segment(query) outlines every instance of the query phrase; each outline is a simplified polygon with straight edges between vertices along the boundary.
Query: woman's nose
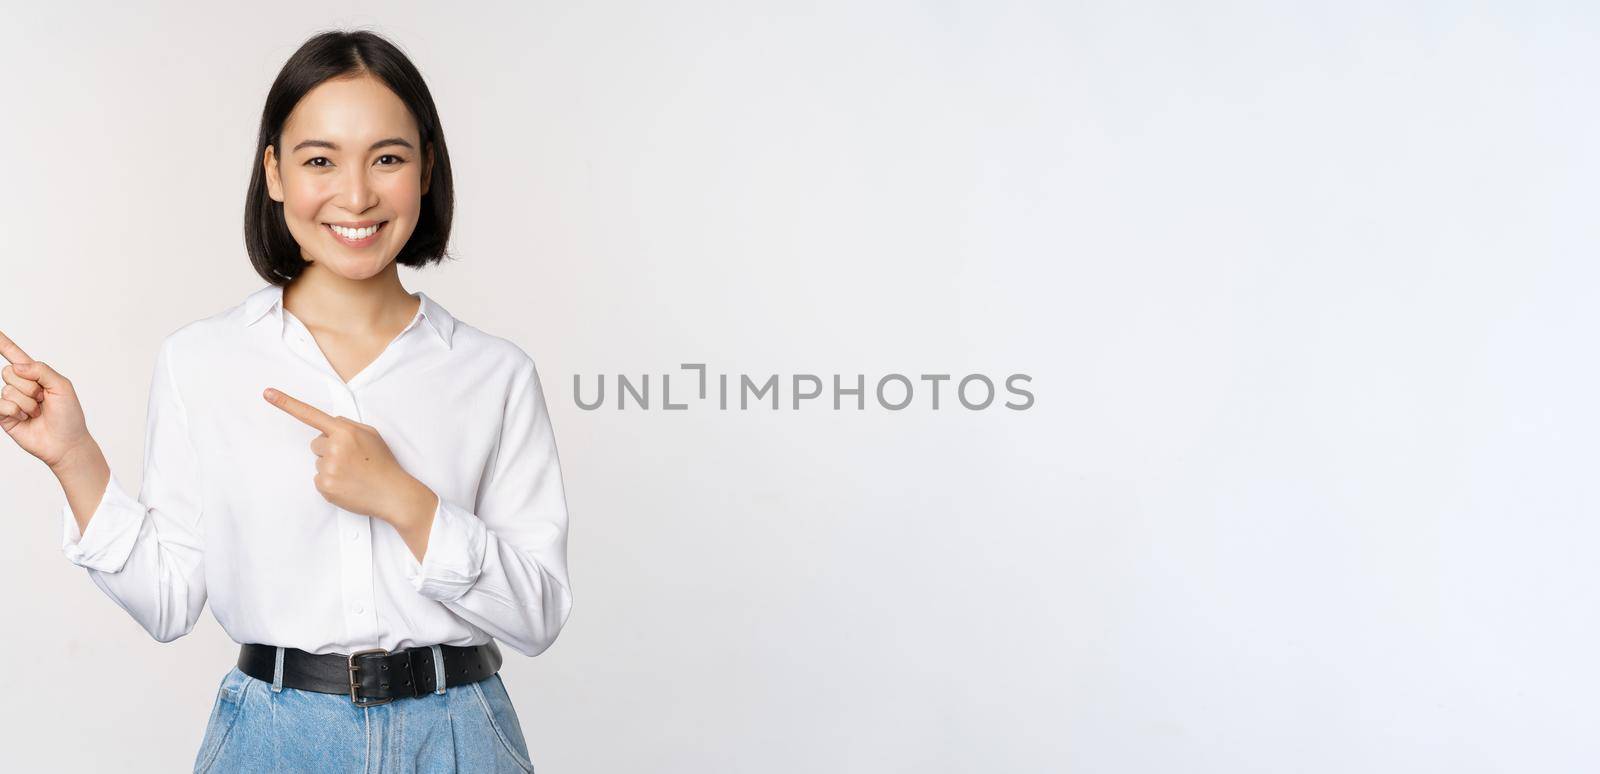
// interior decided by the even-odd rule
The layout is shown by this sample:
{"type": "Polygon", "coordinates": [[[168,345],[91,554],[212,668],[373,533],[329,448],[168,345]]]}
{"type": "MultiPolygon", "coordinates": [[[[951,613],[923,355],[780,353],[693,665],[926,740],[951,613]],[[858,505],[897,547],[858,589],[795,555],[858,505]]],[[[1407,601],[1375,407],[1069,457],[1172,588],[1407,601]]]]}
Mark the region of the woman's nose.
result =
{"type": "Polygon", "coordinates": [[[360,213],[369,209],[377,203],[375,190],[365,171],[358,168],[352,168],[351,172],[347,173],[341,202],[347,210],[353,213],[360,213]]]}

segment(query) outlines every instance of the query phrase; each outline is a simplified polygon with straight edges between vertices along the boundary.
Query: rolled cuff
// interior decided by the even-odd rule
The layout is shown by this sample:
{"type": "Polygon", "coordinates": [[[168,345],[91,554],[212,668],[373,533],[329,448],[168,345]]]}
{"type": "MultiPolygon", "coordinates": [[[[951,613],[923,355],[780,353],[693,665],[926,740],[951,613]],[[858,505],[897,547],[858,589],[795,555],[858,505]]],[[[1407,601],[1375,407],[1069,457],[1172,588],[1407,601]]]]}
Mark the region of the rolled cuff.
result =
{"type": "Polygon", "coordinates": [[[62,506],[63,530],[62,550],[65,556],[75,565],[108,573],[120,572],[130,556],[137,541],[147,510],[145,506],[125,491],[113,472],[108,479],[107,486],[91,517],[86,531],[81,535],[70,502],[62,506]]]}
{"type": "Polygon", "coordinates": [[[432,521],[423,561],[418,562],[411,550],[406,551],[406,575],[415,590],[423,596],[442,602],[453,601],[464,595],[476,582],[481,573],[487,541],[488,526],[474,514],[446,503],[441,496],[432,521]]]}

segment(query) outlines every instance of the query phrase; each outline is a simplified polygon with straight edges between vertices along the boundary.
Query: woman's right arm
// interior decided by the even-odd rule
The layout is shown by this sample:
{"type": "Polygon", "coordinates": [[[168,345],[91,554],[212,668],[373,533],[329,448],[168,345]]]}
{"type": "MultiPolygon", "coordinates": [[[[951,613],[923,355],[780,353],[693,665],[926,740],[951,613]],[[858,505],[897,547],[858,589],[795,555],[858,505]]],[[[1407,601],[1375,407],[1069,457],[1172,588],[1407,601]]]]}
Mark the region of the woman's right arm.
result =
{"type": "Polygon", "coordinates": [[[147,418],[143,483],[137,500],[129,495],[111,471],[98,444],[88,432],[73,384],[45,363],[36,362],[0,332],[0,351],[10,363],[2,369],[5,385],[0,394],[0,426],[19,446],[45,463],[60,481],[68,503],[63,509],[63,552],[71,562],[85,568],[95,584],[161,643],[191,632],[206,602],[198,461],[188,434],[187,417],[172,374],[170,338],[162,343],[152,378],[147,418]]]}
{"type": "Polygon", "coordinates": [[[86,529],[109,483],[110,475],[109,464],[97,442],[89,436],[81,446],[68,452],[61,463],[49,465],[62,487],[80,534],[86,529]]]}

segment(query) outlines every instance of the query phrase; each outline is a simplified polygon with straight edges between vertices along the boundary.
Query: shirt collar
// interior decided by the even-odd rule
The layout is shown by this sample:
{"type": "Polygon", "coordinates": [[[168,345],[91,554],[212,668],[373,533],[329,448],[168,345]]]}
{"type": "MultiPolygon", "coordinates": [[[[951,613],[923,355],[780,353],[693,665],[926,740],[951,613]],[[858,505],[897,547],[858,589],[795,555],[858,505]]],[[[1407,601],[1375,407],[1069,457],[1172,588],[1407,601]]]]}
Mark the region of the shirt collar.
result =
{"type": "MultiPolygon", "coordinates": [[[[282,306],[283,286],[274,284],[269,284],[249,294],[242,305],[241,322],[246,327],[252,326],[270,314],[277,320],[282,321],[282,306]]],[[[447,310],[421,291],[417,291],[420,302],[419,312],[448,349],[451,345],[456,320],[447,310]]]]}

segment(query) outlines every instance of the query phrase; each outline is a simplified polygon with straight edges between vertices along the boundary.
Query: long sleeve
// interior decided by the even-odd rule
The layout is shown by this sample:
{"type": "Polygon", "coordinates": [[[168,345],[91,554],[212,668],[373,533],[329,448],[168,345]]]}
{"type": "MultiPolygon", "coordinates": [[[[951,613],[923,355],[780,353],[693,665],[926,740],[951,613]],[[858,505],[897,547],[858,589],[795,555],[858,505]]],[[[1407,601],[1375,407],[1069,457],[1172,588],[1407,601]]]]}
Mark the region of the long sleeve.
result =
{"type": "Polygon", "coordinates": [[[191,631],[206,603],[200,493],[196,456],[188,434],[187,417],[172,374],[169,339],[159,349],[151,383],[146,426],[143,479],[138,500],[128,495],[113,472],[85,532],[81,535],[69,503],[63,506],[63,552],[72,563],[85,568],[95,584],[161,643],[171,641],[191,631]]]}
{"type": "Polygon", "coordinates": [[[407,577],[419,594],[442,603],[453,612],[526,656],[537,656],[552,644],[570,616],[572,600],[566,557],[568,515],[553,429],[534,364],[528,358],[512,380],[499,439],[472,509],[439,498],[422,562],[406,550],[407,577]]]}

